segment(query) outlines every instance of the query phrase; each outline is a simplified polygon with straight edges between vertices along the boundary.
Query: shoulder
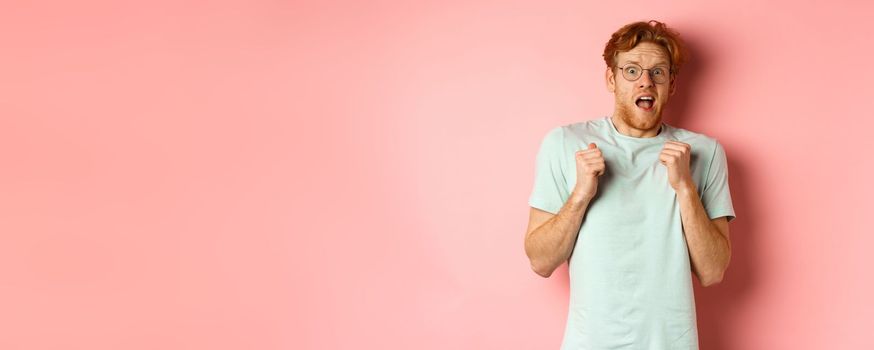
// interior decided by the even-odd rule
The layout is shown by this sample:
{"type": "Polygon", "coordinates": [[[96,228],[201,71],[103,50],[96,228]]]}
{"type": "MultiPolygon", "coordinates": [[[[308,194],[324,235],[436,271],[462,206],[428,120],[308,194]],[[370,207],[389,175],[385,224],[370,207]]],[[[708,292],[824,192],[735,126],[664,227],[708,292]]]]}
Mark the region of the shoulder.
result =
{"type": "Polygon", "coordinates": [[[608,117],[599,117],[601,118],[594,119],[568,124],[561,127],[566,140],[574,144],[583,143],[583,144],[603,138],[609,131],[610,126],[608,117]]]}
{"type": "Polygon", "coordinates": [[[585,145],[589,142],[595,142],[603,137],[608,130],[609,125],[604,117],[595,119],[556,126],[548,130],[542,138],[542,145],[551,148],[567,148],[565,147],[575,148],[581,144],[585,145]]]}
{"type": "Polygon", "coordinates": [[[541,137],[540,142],[540,146],[541,152],[552,151],[560,149],[564,141],[565,126],[557,126],[550,129],[544,134],[541,137]]]}

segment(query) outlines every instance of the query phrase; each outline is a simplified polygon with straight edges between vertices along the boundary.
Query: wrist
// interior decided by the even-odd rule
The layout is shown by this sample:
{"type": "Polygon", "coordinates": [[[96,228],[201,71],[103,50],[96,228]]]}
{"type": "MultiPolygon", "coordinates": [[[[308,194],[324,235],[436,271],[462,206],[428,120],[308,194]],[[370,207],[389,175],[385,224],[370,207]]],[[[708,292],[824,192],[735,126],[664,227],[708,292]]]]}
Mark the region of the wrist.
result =
{"type": "Polygon", "coordinates": [[[690,182],[684,182],[679,185],[675,190],[678,195],[683,196],[694,195],[692,194],[697,195],[697,187],[694,183],[690,182]]]}
{"type": "Polygon", "coordinates": [[[592,195],[583,194],[583,193],[577,191],[573,191],[570,197],[570,200],[573,204],[578,205],[586,204],[590,202],[593,197],[592,195]]]}

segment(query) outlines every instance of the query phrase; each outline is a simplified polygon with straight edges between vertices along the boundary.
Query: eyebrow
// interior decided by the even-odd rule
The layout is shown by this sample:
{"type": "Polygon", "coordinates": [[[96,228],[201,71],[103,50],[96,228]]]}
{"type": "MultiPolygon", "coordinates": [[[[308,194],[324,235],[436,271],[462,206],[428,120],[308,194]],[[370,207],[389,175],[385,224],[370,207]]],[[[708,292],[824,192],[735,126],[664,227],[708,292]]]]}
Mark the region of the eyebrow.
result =
{"type": "MultiPolygon", "coordinates": [[[[659,66],[662,65],[669,66],[669,64],[667,62],[663,61],[658,61],[653,67],[659,66]]],[[[633,60],[628,60],[630,61],[626,61],[626,64],[633,63],[639,65],[641,65],[641,63],[633,60]]]]}

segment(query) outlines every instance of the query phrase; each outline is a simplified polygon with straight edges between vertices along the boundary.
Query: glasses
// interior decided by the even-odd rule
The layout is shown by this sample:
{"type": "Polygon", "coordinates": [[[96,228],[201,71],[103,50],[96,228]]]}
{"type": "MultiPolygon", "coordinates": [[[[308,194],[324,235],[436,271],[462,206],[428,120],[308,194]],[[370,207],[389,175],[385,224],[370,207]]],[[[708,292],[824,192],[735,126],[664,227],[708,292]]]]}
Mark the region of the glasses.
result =
{"type": "Polygon", "coordinates": [[[660,66],[648,69],[644,69],[636,64],[628,64],[623,67],[618,67],[618,69],[622,70],[624,78],[629,81],[637,81],[642,75],[643,71],[648,70],[651,78],[655,83],[660,84],[666,83],[670,76],[670,70],[660,66]]]}

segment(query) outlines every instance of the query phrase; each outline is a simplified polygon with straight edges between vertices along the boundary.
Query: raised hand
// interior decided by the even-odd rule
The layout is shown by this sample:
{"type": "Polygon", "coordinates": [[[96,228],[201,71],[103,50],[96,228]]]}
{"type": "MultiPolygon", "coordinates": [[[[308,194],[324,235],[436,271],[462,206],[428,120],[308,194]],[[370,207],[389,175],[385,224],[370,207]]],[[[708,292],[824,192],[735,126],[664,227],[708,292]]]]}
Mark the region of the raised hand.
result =
{"type": "Polygon", "coordinates": [[[676,141],[667,141],[664,146],[659,157],[660,162],[667,168],[669,182],[672,188],[676,191],[683,189],[696,188],[691,175],[690,165],[691,151],[691,145],[676,141]]]}
{"type": "Polygon", "coordinates": [[[577,181],[573,192],[574,198],[581,200],[588,201],[592,199],[597,192],[598,181],[598,177],[604,174],[605,170],[605,161],[601,151],[594,143],[590,143],[587,149],[577,151],[575,155],[577,175],[577,181]]]}

